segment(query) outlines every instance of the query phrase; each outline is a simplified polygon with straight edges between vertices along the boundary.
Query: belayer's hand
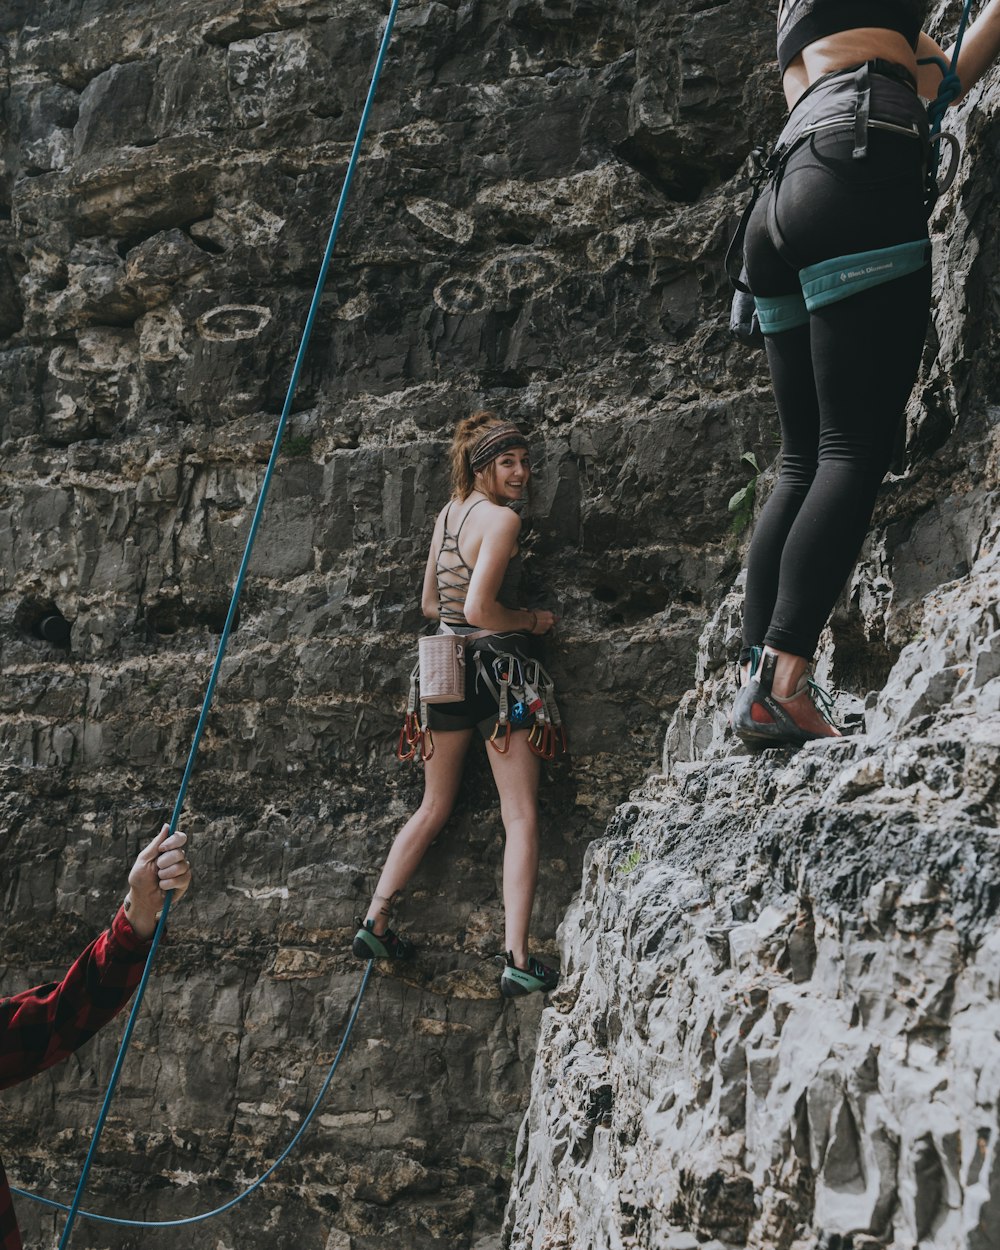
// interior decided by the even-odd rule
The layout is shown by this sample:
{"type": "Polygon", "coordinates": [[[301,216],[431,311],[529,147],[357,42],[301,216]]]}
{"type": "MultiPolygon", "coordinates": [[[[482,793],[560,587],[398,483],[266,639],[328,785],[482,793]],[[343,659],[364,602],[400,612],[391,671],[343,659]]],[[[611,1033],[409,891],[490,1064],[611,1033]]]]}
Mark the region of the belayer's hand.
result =
{"type": "Polygon", "coordinates": [[[183,848],[188,836],[180,830],[168,837],[169,825],[165,824],[146,848],[141,851],[128,877],[129,890],[124,905],[129,922],[138,937],[147,940],[154,934],[166,891],[173,892],[172,905],[179,901],[191,883],[192,873],[183,848]]]}

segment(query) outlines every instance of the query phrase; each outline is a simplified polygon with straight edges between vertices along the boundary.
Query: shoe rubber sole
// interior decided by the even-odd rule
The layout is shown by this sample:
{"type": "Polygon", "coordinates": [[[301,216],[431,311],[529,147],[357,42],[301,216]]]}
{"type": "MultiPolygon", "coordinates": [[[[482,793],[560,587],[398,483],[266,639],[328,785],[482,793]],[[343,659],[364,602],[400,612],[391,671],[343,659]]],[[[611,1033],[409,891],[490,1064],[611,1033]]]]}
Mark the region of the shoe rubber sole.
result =
{"type": "Polygon", "coordinates": [[[400,954],[385,945],[378,936],[362,926],[357,932],[352,943],[352,952],[357,958],[366,960],[375,959],[389,960],[396,963],[409,961],[413,958],[414,950],[411,943],[405,942],[406,954],[400,954]]]}
{"type": "Polygon", "coordinates": [[[500,990],[503,997],[510,998],[523,996],[533,993],[548,993],[556,988],[557,983],[549,984],[529,973],[515,968],[506,968],[501,976],[500,983],[500,990]]]}

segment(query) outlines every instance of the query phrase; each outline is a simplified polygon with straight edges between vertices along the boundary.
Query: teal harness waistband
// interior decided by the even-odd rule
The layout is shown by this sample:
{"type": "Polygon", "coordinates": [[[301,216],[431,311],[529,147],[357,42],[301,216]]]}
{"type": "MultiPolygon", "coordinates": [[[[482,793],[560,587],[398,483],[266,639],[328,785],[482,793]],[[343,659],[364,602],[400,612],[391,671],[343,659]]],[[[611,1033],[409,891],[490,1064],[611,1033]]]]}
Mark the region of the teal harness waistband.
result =
{"type": "Polygon", "coordinates": [[[766,335],[778,333],[806,324],[810,313],[863,291],[918,271],[930,262],[931,246],[929,239],[922,239],[910,243],[832,258],[800,270],[799,275],[802,293],[775,297],[754,296],[761,331],[766,335]]]}
{"type": "Polygon", "coordinates": [[[771,335],[803,325],[808,322],[809,316],[802,293],[774,297],[753,296],[761,332],[765,335],[771,335]]]}

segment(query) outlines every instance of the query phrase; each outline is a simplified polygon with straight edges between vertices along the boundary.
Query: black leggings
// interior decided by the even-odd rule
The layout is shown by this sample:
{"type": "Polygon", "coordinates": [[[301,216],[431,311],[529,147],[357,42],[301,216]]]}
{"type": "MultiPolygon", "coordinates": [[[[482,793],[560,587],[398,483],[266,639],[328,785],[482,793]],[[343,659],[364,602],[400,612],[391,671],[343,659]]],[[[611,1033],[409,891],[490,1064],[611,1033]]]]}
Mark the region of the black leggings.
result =
{"type": "MultiPolygon", "coordinates": [[[[931,274],[929,263],[918,271],[857,293],[809,313],[807,323],[767,336],[767,352],[782,434],[782,465],[778,482],[757,523],[749,552],[741,660],[762,643],[808,659],[854,564],[868,528],[879,486],[890,462],[897,428],[919,366],[928,318],[931,274]]],[[[744,251],[751,288],[758,297],[788,296],[800,292],[798,270],[828,259],[926,239],[923,141],[890,131],[869,128],[867,156],[854,158],[855,134],[844,130],[809,135],[792,154],[778,178],[764,190],[749,220],[744,251]]],[[[902,84],[873,73],[871,116],[890,115],[896,122],[908,108],[923,124],[923,110],[915,94],[902,84]]]]}

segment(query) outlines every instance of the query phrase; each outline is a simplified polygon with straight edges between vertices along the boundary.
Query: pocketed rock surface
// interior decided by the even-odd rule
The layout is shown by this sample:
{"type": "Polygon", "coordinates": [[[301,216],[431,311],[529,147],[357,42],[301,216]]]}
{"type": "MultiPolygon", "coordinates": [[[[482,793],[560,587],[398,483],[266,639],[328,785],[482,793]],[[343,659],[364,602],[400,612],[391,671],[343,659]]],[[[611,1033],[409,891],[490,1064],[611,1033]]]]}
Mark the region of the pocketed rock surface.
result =
{"type": "MultiPolygon", "coordinates": [[[[173,919],[89,1188],[92,1208],[134,1218],[173,1219],[222,1204],[273,1160],[301,1122],[338,1045],[362,971],[346,949],[391,836],[420,799],[420,773],[393,758],[419,617],[417,595],[432,517],[447,493],[445,451],[456,416],[486,404],[530,431],[538,470],[530,538],[538,602],[563,617],[550,655],[575,753],[542,782],[543,856],[535,929],[538,954],[557,955],[556,927],[586,874],[561,933],[567,981],[552,1011],[496,997],[501,828],[482,752],[398,917],[422,955],[403,976],[378,970],[345,1061],[303,1146],[257,1197],[207,1226],[141,1234],[80,1224],[73,1246],[102,1250],[145,1244],[309,1250],[496,1250],[513,1172],[506,1239],[534,1250],[625,1245],[860,1245],[991,1246],[996,1110],[986,1042],[967,1041],[994,1008],[988,973],[997,717],[994,572],[996,449],[996,78],[962,112],[967,178],[939,208],[939,310],[910,420],[905,473],[887,488],[869,553],[825,643],[823,667],[870,738],[757,763],[734,757],[725,730],[739,553],[725,503],[749,478],[744,451],[773,473],[774,419],[760,360],[730,343],[721,257],[747,182],[746,154],[775,131],[780,112],[764,5],[473,3],[405,3],[185,811],[198,884],[173,919]],[[667,729],[667,780],[645,782],[667,729]]],[[[55,976],[112,914],[134,854],[171,808],[353,136],[385,8],[365,0],[155,0],[138,11],[100,0],[11,2],[0,13],[0,833],[3,851],[0,993],[55,976]]],[[[116,1045],[110,1029],[66,1066],[2,1097],[0,1147],[14,1180],[58,1198],[72,1191],[116,1045]]],[[[60,1221],[19,1201],[27,1246],[52,1244],[60,1221]]]]}

